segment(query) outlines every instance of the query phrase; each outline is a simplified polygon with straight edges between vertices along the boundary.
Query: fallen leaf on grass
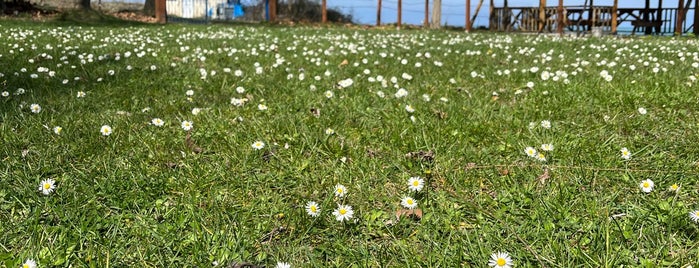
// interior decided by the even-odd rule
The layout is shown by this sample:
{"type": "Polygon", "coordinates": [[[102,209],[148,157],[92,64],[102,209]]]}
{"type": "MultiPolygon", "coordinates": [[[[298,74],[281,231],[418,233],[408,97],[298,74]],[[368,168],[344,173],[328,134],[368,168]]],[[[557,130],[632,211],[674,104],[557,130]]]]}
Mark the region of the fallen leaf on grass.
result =
{"type": "Polygon", "coordinates": [[[185,143],[186,147],[193,151],[192,152],[196,153],[200,153],[204,150],[202,148],[198,146],[192,141],[191,137],[191,133],[192,132],[188,131],[185,138],[185,143]]]}
{"type": "Polygon", "coordinates": [[[412,217],[417,220],[421,219],[423,215],[423,213],[421,209],[400,209],[396,211],[396,217],[398,221],[402,217],[412,217]]]}
{"type": "Polygon", "coordinates": [[[424,151],[410,152],[405,155],[405,157],[428,162],[432,162],[434,159],[434,151],[430,150],[428,151],[424,151]]]}

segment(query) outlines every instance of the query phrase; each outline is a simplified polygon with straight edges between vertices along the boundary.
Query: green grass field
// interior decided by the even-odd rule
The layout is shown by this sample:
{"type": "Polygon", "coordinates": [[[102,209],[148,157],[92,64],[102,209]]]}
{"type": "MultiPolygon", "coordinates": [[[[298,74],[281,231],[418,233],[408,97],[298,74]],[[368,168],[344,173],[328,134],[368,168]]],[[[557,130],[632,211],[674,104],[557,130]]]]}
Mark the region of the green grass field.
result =
{"type": "Polygon", "coordinates": [[[692,38],[581,39],[535,36],[429,31],[396,31],[215,25],[86,25],[0,21],[0,267],[18,267],[32,259],[40,267],[230,267],[242,262],[271,267],[283,262],[295,267],[487,267],[493,253],[506,252],[512,260],[496,267],[686,267],[699,263],[698,235],[699,111],[699,42],[692,38]],[[418,176],[424,183],[418,192],[408,180],[418,176]],[[307,212],[308,202],[316,202],[318,210],[307,212]],[[335,189],[344,186],[343,196],[335,189]]]}

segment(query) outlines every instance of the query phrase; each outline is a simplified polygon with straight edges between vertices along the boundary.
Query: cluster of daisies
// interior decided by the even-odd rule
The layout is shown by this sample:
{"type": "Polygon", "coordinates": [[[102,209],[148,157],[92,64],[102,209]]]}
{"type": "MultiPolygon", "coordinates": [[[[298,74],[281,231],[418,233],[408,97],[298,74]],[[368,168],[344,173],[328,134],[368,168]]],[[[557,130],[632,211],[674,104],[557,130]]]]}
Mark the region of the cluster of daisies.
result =
{"type": "MultiPolygon", "coordinates": [[[[547,160],[545,154],[542,152],[550,152],[554,150],[554,145],[550,143],[544,143],[539,147],[541,151],[539,151],[535,148],[531,146],[527,146],[524,150],[524,153],[528,156],[542,162],[546,162],[547,160]]],[[[539,124],[541,128],[547,130],[551,129],[551,122],[548,120],[542,120],[539,124]]],[[[529,129],[532,130],[538,126],[534,121],[529,124],[529,129]]]]}
{"type": "MultiPolygon", "coordinates": [[[[335,209],[332,214],[338,222],[342,222],[351,220],[354,216],[354,212],[353,207],[349,205],[343,204],[348,193],[347,188],[341,184],[337,184],[334,188],[334,195],[338,203],[335,209]]],[[[313,201],[308,201],[305,206],[305,210],[308,215],[312,217],[316,217],[320,216],[321,212],[321,207],[317,202],[313,201]]]]}

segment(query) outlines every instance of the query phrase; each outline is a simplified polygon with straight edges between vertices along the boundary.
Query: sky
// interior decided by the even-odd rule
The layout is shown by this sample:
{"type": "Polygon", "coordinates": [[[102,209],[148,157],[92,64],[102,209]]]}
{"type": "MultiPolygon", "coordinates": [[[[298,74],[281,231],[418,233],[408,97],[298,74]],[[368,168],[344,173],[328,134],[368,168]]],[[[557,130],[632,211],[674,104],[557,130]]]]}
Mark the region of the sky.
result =
{"type": "MultiPolygon", "coordinates": [[[[328,6],[338,8],[345,12],[353,15],[355,22],[363,24],[375,24],[376,20],[377,0],[327,0],[328,6]]],[[[465,0],[442,0],[442,25],[446,24],[456,26],[464,26],[465,22],[465,0]]],[[[409,24],[421,24],[424,18],[424,0],[402,0],[403,10],[402,22],[409,24]]],[[[381,17],[382,23],[395,23],[397,20],[397,0],[382,0],[382,13],[381,17]]],[[[483,26],[487,26],[488,22],[489,0],[484,0],[483,5],[473,25],[474,27],[483,26]]],[[[539,0],[508,0],[509,6],[538,6],[539,0]]],[[[619,0],[619,7],[643,7],[646,2],[642,0],[619,0]]],[[[663,0],[663,7],[670,8],[677,7],[678,0],[663,0]]],[[[564,5],[583,5],[586,0],[564,0],[564,5]]],[[[595,5],[612,5],[613,0],[594,0],[595,5]]],[[[479,0],[471,0],[471,15],[473,16],[479,0]]],[[[558,1],[554,0],[547,0],[548,6],[553,6],[557,5],[558,1]]],[[[657,7],[658,0],[650,0],[650,7],[657,7]]],[[[495,6],[502,6],[504,1],[502,0],[495,0],[495,6]]],[[[689,11],[688,16],[690,24],[693,17],[693,11],[689,11]]],[[[430,9],[431,5],[433,0],[430,0],[430,9]]]]}

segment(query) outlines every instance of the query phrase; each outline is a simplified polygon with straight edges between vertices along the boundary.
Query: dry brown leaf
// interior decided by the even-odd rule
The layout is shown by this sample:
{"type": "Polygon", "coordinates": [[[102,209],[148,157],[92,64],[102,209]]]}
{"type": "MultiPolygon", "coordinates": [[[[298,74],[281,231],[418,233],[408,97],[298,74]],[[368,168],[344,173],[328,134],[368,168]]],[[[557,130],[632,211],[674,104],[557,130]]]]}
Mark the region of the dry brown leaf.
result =
{"type": "Polygon", "coordinates": [[[467,164],[465,168],[466,170],[475,169],[476,167],[476,163],[470,162],[468,163],[467,164]]]}
{"type": "Polygon", "coordinates": [[[349,64],[348,60],[346,59],[344,59],[340,64],[339,66],[343,66],[349,64]]]}
{"type": "Polygon", "coordinates": [[[408,158],[412,158],[418,160],[429,162],[432,162],[434,159],[434,151],[430,150],[429,151],[425,151],[411,152],[407,153],[406,156],[408,158]]]}
{"type": "Polygon", "coordinates": [[[505,168],[499,170],[499,174],[502,176],[506,176],[509,175],[509,170],[505,168]]]}
{"type": "Polygon", "coordinates": [[[421,219],[423,215],[423,213],[421,209],[400,209],[396,211],[396,218],[398,221],[402,217],[412,217],[417,220],[421,219]]]}
{"type": "Polygon", "coordinates": [[[191,133],[192,132],[188,131],[185,138],[185,143],[186,147],[193,151],[192,152],[196,153],[200,153],[204,150],[202,148],[198,146],[192,141],[191,137],[191,133]]]}

